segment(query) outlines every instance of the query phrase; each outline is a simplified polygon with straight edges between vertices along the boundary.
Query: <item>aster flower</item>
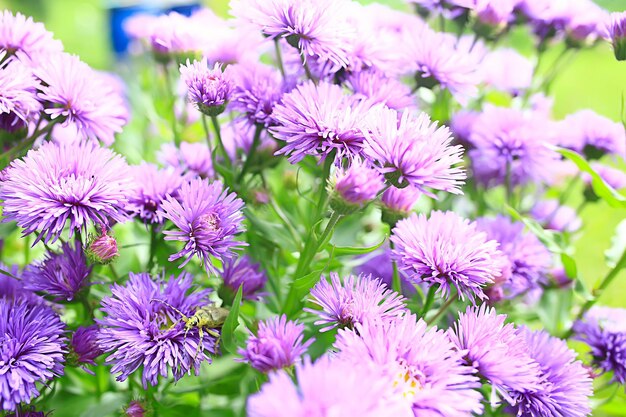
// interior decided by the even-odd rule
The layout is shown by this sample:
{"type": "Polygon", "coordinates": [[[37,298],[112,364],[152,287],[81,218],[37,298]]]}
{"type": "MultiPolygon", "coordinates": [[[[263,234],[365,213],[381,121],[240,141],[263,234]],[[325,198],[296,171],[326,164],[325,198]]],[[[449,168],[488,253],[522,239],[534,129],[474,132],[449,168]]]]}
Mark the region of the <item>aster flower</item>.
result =
{"type": "Polygon", "coordinates": [[[119,253],[116,239],[112,236],[108,234],[105,227],[101,227],[101,232],[97,235],[90,237],[89,242],[85,250],[85,253],[90,262],[100,264],[106,264],[110,263],[118,257],[119,253]]]}
{"type": "MultiPolygon", "coordinates": [[[[363,262],[355,267],[353,270],[355,274],[372,279],[378,279],[390,289],[393,285],[393,267],[391,254],[391,250],[386,244],[384,247],[368,254],[357,257],[358,260],[363,262]]],[[[403,276],[400,276],[402,294],[408,296],[412,295],[416,292],[414,285],[403,276]]]]}
{"type": "Polygon", "coordinates": [[[29,408],[31,409],[26,410],[22,408],[14,413],[9,414],[5,417],[46,417],[51,414],[40,411],[36,411],[34,407],[29,408]]]}
{"type": "Polygon", "coordinates": [[[587,312],[582,320],[575,322],[573,327],[575,339],[582,341],[591,347],[592,364],[604,373],[612,373],[612,380],[620,384],[626,383],[626,325],[626,309],[595,306],[587,312]]]}
{"type": "Polygon", "coordinates": [[[279,101],[283,93],[283,82],[280,73],[270,66],[260,63],[245,63],[233,67],[230,73],[232,77],[234,86],[231,97],[230,107],[235,111],[242,113],[247,120],[254,124],[261,124],[267,127],[274,124],[272,114],[274,107],[279,101]]]}
{"type": "Polygon", "coordinates": [[[568,116],[563,120],[561,132],[563,146],[567,147],[580,152],[584,152],[588,159],[597,159],[606,153],[613,154],[623,157],[626,155],[626,134],[622,125],[596,113],[591,110],[581,110],[568,116]]]}
{"type": "Polygon", "coordinates": [[[460,312],[458,321],[448,330],[448,334],[456,349],[465,353],[464,357],[468,364],[475,369],[479,375],[487,380],[507,398],[507,390],[530,391],[539,387],[539,367],[529,354],[525,339],[512,323],[505,324],[506,315],[496,314],[495,309],[483,305],[479,307],[468,307],[465,313],[460,312]]]}
{"type": "Polygon", "coordinates": [[[31,70],[19,60],[10,58],[2,62],[6,52],[0,51],[0,129],[6,130],[12,132],[26,127],[28,122],[34,121],[39,114],[42,107],[36,96],[36,92],[40,85],[33,75],[31,70]]]}
{"type": "Polygon", "coordinates": [[[11,300],[4,298],[0,298],[0,410],[15,410],[20,403],[28,403],[40,394],[36,385],[48,383],[52,378],[63,375],[63,367],[65,348],[64,326],[56,313],[48,306],[41,304],[35,305],[22,298],[11,300]]]}
{"type": "Polygon", "coordinates": [[[232,85],[230,78],[222,71],[221,64],[216,63],[211,70],[208,61],[205,57],[202,61],[194,61],[192,64],[188,59],[186,65],[180,65],[181,81],[186,84],[188,92],[188,99],[197,106],[198,110],[203,113],[210,116],[216,116],[222,113],[225,109],[231,95],[232,85]]]}
{"type": "Polygon", "coordinates": [[[398,188],[404,188],[410,185],[421,192],[432,197],[433,193],[430,189],[441,190],[456,194],[462,193],[459,188],[465,177],[464,170],[454,166],[462,161],[462,147],[449,145],[452,140],[449,130],[445,127],[437,127],[437,123],[432,123],[428,115],[423,112],[417,117],[406,111],[399,115],[396,111],[386,108],[380,108],[370,113],[363,133],[366,139],[364,149],[365,156],[384,174],[386,179],[398,188]]]}
{"type": "Polygon", "coordinates": [[[124,412],[126,417],[144,417],[148,414],[145,408],[145,404],[143,404],[139,401],[132,401],[127,405],[129,406],[125,407],[124,412]]]}
{"type": "Polygon", "coordinates": [[[454,136],[456,143],[461,144],[466,149],[470,149],[473,147],[470,140],[471,135],[473,131],[474,125],[480,116],[480,112],[469,110],[460,110],[452,115],[450,122],[450,129],[454,136]]]}
{"type": "Polygon", "coordinates": [[[621,61],[626,59],[626,12],[614,12],[616,13],[611,13],[610,18],[606,24],[605,31],[605,38],[612,43],[613,48],[616,59],[621,61]]]}
{"type": "Polygon", "coordinates": [[[158,215],[171,220],[179,230],[164,230],[165,240],[183,241],[185,245],[181,251],[169,257],[169,261],[185,258],[180,267],[186,265],[195,254],[201,261],[208,272],[217,272],[211,261],[211,256],[220,261],[234,256],[232,251],[246,244],[234,240],[234,236],[244,230],[242,209],[244,205],[243,201],[234,194],[224,190],[222,183],[218,181],[212,183],[199,179],[194,179],[189,182],[184,182],[180,189],[178,200],[169,195],[162,203],[158,215]]]}
{"type": "Polygon", "coordinates": [[[346,80],[347,85],[357,96],[376,104],[383,104],[392,109],[399,110],[416,107],[410,88],[405,84],[394,78],[391,78],[376,70],[368,70],[351,73],[346,80]]]}
{"type": "Polygon", "coordinates": [[[531,61],[512,48],[499,48],[487,54],[482,62],[482,76],[486,84],[497,90],[508,92],[516,96],[531,87],[534,70],[534,66],[531,61]]]}
{"type": "Polygon", "coordinates": [[[81,366],[90,373],[84,366],[87,365],[96,365],[95,360],[97,357],[104,353],[98,344],[97,337],[98,337],[99,329],[97,325],[80,327],[74,331],[71,338],[70,345],[70,352],[68,357],[68,361],[76,366],[81,366]]]}
{"type": "Polygon", "coordinates": [[[488,240],[486,234],[478,230],[476,224],[460,217],[454,212],[432,211],[429,218],[422,214],[413,214],[406,219],[400,220],[392,231],[391,241],[396,245],[392,253],[398,263],[398,267],[414,284],[423,282],[429,286],[438,286],[438,291],[447,299],[452,286],[456,288],[461,299],[467,297],[472,301],[486,298],[482,288],[490,284],[501,271],[494,259],[499,256],[498,243],[493,240],[488,240]]]}
{"type": "Polygon", "coordinates": [[[89,278],[92,268],[87,265],[83,249],[80,245],[73,246],[66,242],[62,244],[61,252],[48,252],[42,262],[33,264],[26,267],[23,274],[23,278],[26,289],[37,292],[41,292],[52,297],[57,301],[65,300],[71,301],[84,289],[89,285],[89,278]]]}
{"type": "Polygon", "coordinates": [[[248,255],[244,255],[236,259],[226,259],[221,274],[225,286],[235,293],[242,286],[242,296],[246,299],[259,299],[261,295],[261,291],[267,281],[267,276],[265,272],[261,270],[260,264],[255,263],[248,255]]]}
{"type": "Polygon", "coordinates": [[[342,416],[377,417],[412,417],[413,413],[406,403],[400,400],[395,388],[393,378],[369,367],[355,366],[351,363],[324,356],[313,363],[307,360],[301,364],[295,364],[295,382],[285,370],[269,374],[269,382],[263,385],[260,391],[249,398],[247,403],[248,417],[302,417],[317,416],[321,417],[342,416]]]}
{"type": "Polygon", "coordinates": [[[493,107],[487,107],[474,124],[470,140],[475,148],[469,152],[475,179],[482,184],[490,185],[505,184],[507,176],[509,170],[509,181],[512,186],[525,184],[531,182],[544,182],[548,180],[550,172],[549,168],[558,158],[558,154],[545,145],[550,142],[553,127],[548,120],[535,114],[526,114],[517,109],[493,107]]]}
{"type": "Polygon", "coordinates": [[[388,320],[404,314],[406,310],[403,297],[390,289],[379,279],[375,279],[370,276],[359,275],[357,276],[349,275],[341,280],[337,273],[331,272],[330,276],[331,282],[326,281],[324,275],[311,291],[310,302],[320,307],[322,310],[306,308],[304,310],[318,315],[319,319],[313,324],[326,326],[319,331],[325,332],[337,326],[344,327],[352,327],[356,324],[379,318],[383,320],[388,320]]]}
{"type": "Polygon", "coordinates": [[[457,351],[445,333],[434,328],[428,329],[426,323],[412,314],[407,314],[394,320],[388,321],[377,320],[359,324],[352,330],[344,329],[339,331],[334,347],[339,351],[338,355],[341,360],[347,360],[357,367],[368,367],[368,362],[394,378],[394,385],[403,395],[399,397],[412,407],[415,416],[434,417],[438,416],[461,417],[468,417],[474,414],[480,415],[482,408],[482,395],[476,389],[481,387],[477,377],[472,374],[472,369],[463,364],[463,352],[457,351]]]}
{"type": "Polygon", "coordinates": [[[22,160],[14,160],[5,171],[5,178],[0,189],[0,198],[3,202],[3,215],[6,221],[16,221],[19,226],[25,229],[23,235],[39,232],[36,241],[42,240],[46,242],[56,241],[69,222],[70,237],[78,230],[86,230],[90,221],[100,224],[109,225],[109,218],[119,222],[125,220],[124,208],[131,183],[126,162],[121,156],[92,142],[83,142],[64,144],[56,144],[48,142],[36,150],[31,150],[22,160]]]}
{"type": "Polygon", "coordinates": [[[520,334],[525,338],[531,357],[539,364],[541,384],[539,389],[517,391],[511,393],[515,404],[512,412],[521,417],[586,417],[591,411],[589,401],[592,394],[592,383],[588,371],[581,362],[576,360],[576,353],[568,347],[565,341],[551,336],[545,331],[532,331],[524,327],[520,334]]]}
{"type": "Polygon", "coordinates": [[[190,174],[204,178],[213,178],[214,172],[211,156],[211,151],[205,143],[195,142],[196,143],[181,142],[178,149],[172,144],[164,144],[157,155],[160,162],[166,165],[177,169],[186,174],[190,174]]]}
{"type": "Polygon", "coordinates": [[[408,216],[412,210],[413,207],[421,195],[420,191],[412,187],[408,187],[401,189],[394,187],[389,187],[382,193],[380,201],[380,206],[382,210],[382,220],[393,227],[399,220],[408,216]]]}
{"type": "Polygon", "coordinates": [[[240,348],[238,352],[243,357],[241,360],[247,362],[254,368],[261,372],[267,373],[271,371],[290,367],[296,364],[306,352],[308,347],[313,343],[313,339],[303,341],[303,335],[304,325],[292,321],[288,321],[285,315],[259,322],[257,335],[251,334],[248,338],[245,348],[240,348]]]}
{"type": "Polygon", "coordinates": [[[471,11],[476,17],[480,24],[494,27],[500,29],[506,27],[509,22],[513,20],[513,12],[519,0],[448,0],[451,4],[461,8],[465,8],[471,11]]]}
{"type": "Polygon", "coordinates": [[[115,142],[114,134],[122,132],[122,127],[126,124],[128,116],[124,101],[120,94],[111,85],[106,78],[97,73],[75,56],[63,53],[53,55],[34,70],[34,75],[41,80],[43,86],[38,96],[45,104],[45,113],[49,115],[52,120],[59,118],[64,125],[74,127],[80,136],[94,140],[98,139],[108,146],[115,142]]]}
{"type": "Polygon", "coordinates": [[[159,210],[163,202],[168,195],[174,198],[177,198],[179,190],[185,179],[178,168],[170,167],[164,169],[160,169],[154,165],[143,162],[141,165],[131,167],[131,172],[134,179],[135,186],[128,197],[128,203],[127,207],[128,211],[139,217],[143,221],[147,223],[163,223],[164,219],[159,210]]]}
{"type": "Polygon", "coordinates": [[[377,171],[369,167],[362,161],[358,159],[353,159],[347,169],[338,168],[330,184],[331,191],[330,202],[330,207],[337,212],[344,214],[350,213],[376,198],[378,193],[384,188],[384,180],[381,174],[377,171]]]}
{"type": "Polygon", "coordinates": [[[285,37],[289,44],[298,48],[304,59],[312,59],[316,61],[327,62],[335,68],[347,67],[347,46],[352,35],[350,27],[347,23],[349,1],[343,0],[232,0],[230,4],[233,15],[256,26],[270,39],[285,37]]]}
{"type": "Polygon", "coordinates": [[[537,237],[524,229],[524,224],[520,222],[513,222],[505,216],[499,216],[492,218],[481,218],[476,221],[478,229],[486,233],[488,239],[496,240],[499,244],[499,249],[508,258],[509,272],[507,279],[499,284],[506,298],[513,298],[539,288],[540,284],[544,283],[552,262],[550,253],[537,237]]]}
{"type": "Polygon", "coordinates": [[[45,29],[43,23],[33,21],[32,17],[27,17],[20,13],[13,14],[10,10],[5,10],[0,13],[0,49],[4,49],[11,54],[19,52],[23,53],[31,60],[36,62],[42,57],[52,54],[60,53],[63,49],[63,46],[61,42],[53,38],[53,34],[45,29]]]}
{"type": "Polygon", "coordinates": [[[204,331],[202,341],[197,328],[187,331],[179,313],[173,307],[190,318],[197,309],[207,305],[208,289],[187,294],[193,283],[193,276],[183,273],[177,277],[172,276],[166,283],[163,279],[153,280],[148,273],[135,274],[130,273],[128,282],[123,286],[114,283],[111,288],[112,295],[102,299],[102,310],[106,317],[96,322],[101,326],[98,338],[100,348],[106,353],[110,353],[106,362],[113,365],[110,372],[117,375],[117,381],[124,381],[142,366],[142,381],[145,390],[148,385],[157,386],[159,375],[166,379],[170,371],[176,381],[193,371],[198,375],[202,361],[210,361],[210,357],[205,354],[205,349],[214,354],[216,350],[216,339],[204,331]]]}
{"type": "Polygon", "coordinates": [[[244,154],[247,158],[251,151],[255,136],[258,133],[259,135],[256,150],[251,168],[256,165],[268,163],[274,158],[274,154],[277,147],[276,142],[268,133],[267,129],[262,129],[258,132],[256,130],[262,126],[251,123],[250,118],[239,117],[224,125],[221,132],[222,140],[226,151],[232,161],[236,161],[241,160],[244,154]]]}
{"type": "Polygon", "coordinates": [[[361,127],[372,104],[345,94],[340,86],[326,82],[321,82],[317,85],[310,81],[299,86],[283,96],[281,102],[274,107],[273,118],[278,126],[271,127],[270,132],[279,140],[286,143],[277,153],[288,155],[290,163],[297,163],[307,155],[318,155],[325,159],[331,152],[336,151],[338,157],[356,155],[361,151],[364,139],[361,127]]]}
{"type": "Polygon", "coordinates": [[[568,206],[563,205],[559,205],[558,200],[551,199],[537,202],[531,210],[530,215],[546,229],[555,231],[572,233],[580,229],[582,225],[582,221],[577,215],[576,210],[568,206]]]}

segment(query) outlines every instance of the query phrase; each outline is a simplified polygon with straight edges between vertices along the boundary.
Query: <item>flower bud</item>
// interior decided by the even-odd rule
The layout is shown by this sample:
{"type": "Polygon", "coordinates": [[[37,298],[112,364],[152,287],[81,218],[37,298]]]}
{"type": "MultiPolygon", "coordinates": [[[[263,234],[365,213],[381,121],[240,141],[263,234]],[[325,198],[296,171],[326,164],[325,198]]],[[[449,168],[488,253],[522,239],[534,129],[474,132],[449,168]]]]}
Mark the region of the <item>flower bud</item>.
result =
{"type": "Polygon", "coordinates": [[[383,221],[393,227],[400,219],[407,217],[421,194],[419,191],[411,187],[400,189],[392,187],[384,191],[381,197],[382,219],[383,221]]]}
{"type": "Polygon", "coordinates": [[[124,415],[128,417],[148,417],[151,413],[147,412],[147,407],[144,401],[132,400],[124,410],[124,415]]]}
{"type": "Polygon", "coordinates": [[[607,35],[613,46],[615,56],[617,60],[621,61],[626,60],[626,12],[619,13],[611,13],[610,20],[607,26],[607,35]]]}
{"type": "Polygon", "coordinates": [[[360,208],[365,204],[375,199],[378,193],[384,187],[384,181],[381,175],[376,171],[368,167],[362,162],[355,160],[347,170],[338,169],[334,179],[331,184],[331,190],[330,205],[333,210],[340,214],[348,214],[360,208]]]}
{"type": "Polygon", "coordinates": [[[112,262],[119,254],[117,244],[115,238],[107,234],[105,230],[103,229],[101,234],[94,238],[92,238],[86,249],[86,254],[88,258],[92,263],[107,264],[112,262]]]}

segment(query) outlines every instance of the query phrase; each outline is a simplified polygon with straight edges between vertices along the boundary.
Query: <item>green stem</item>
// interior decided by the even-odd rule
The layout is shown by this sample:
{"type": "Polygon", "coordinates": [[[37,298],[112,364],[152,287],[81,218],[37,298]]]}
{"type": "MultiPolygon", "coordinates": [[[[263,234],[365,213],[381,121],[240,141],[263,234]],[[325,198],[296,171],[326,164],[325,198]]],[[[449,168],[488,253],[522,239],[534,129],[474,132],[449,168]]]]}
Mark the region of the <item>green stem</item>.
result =
{"type": "Polygon", "coordinates": [[[169,98],[169,102],[171,110],[172,119],[171,120],[171,126],[175,144],[178,148],[180,144],[180,138],[178,130],[178,126],[176,114],[175,105],[176,98],[170,77],[169,69],[167,64],[163,62],[162,66],[164,74],[165,82],[165,86],[167,90],[167,97],[169,98]]]}
{"type": "Polygon", "coordinates": [[[278,67],[282,76],[283,80],[285,79],[285,71],[282,56],[282,54],[279,42],[279,38],[275,38],[274,41],[275,48],[278,67]]]}
{"type": "Polygon", "coordinates": [[[450,294],[449,298],[439,309],[433,317],[428,320],[427,319],[427,324],[430,325],[434,323],[438,320],[441,315],[443,315],[455,300],[457,297],[458,292],[455,290],[454,292],[450,294]]]}
{"type": "Polygon", "coordinates": [[[334,228],[342,216],[336,212],[333,212],[327,225],[318,240],[313,232],[316,227],[313,227],[312,231],[309,235],[304,247],[297,265],[295,276],[296,279],[304,275],[308,272],[311,262],[319,250],[321,244],[325,242],[330,236],[334,228]]]}
{"type": "MultiPolygon", "coordinates": [[[[605,290],[618,275],[620,271],[626,267],[626,249],[622,254],[615,267],[611,269],[603,279],[597,284],[596,288],[592,291],[593,297],[585,303],[572,323],[575,323],[583,318],[588,311],[593,307],[602,295],[605,290]]],[[[573,334],[573,330],[572,328],[566,333],[565,338],[569,338],[573,334]]]]}
{"type": "Polygon", "coordinates": [[[154,261],[156,245],[157,241],[156,236],[156,226],[157,225],[153,224],[150,227],[150,237],[149,256],[147,266],[147,270],[150,271],[154,265],[153,261],[154,261]]]}
{"type": "MultiPolygon", "coordinates": [[[[205,134],[207,144],[210,150],[212,147],[210,136],[210,133],[206,119],[206,115],[202,114],[201,118],[203,127],[205,134]]],[[[215,164],[214,152],[212,152],[213,164],[215,164]]]]}
{"type": "Polygon", "coordinates": [[[245,160],[244,165],[241,172],[238,177],[236,182],[239,183],[243,178],[250,166],[253,160],[260,142],[260,136],[263,128],[263,124],[257,124],[255,130],[253,141],[251,146],[250,151],[245,160]]]}
{"type": "Polygon", "coordinates": [[[223,155],[225,164],[228,169],[232,171],[232,165],[228,154],[222,140],[221,131],[219,123],[217,116],[210,116],[213,127],[216,135],[217,141],[217,145],[220,151],[223,155]]]}
{"type": "Polygon", "coordinates": [[[424,302],[422,309],[420,312],[420,317],[425,317],[425,316],[429,310],[432,305],[433,304],[436,293],[436,287],[432,285],[429,289],[426,299],[424,302]]]}
{"type": "Polygon", "coordinates": [[[322,177],[322,182],[319,196],[317,205],[316,214],[315,218],[317,222],[325,213],[326,206],[328,195],[327,185],[330,174],[331,167],[334,161],[335,155],[334,151],[327,156],[324,162],[322,177]]]}
{"type": "Polygon", "coordinates": [[[511,169],[511,162],[507,160],[506,164],[505,181],[505,198],[506,204],[512,207],[513,207],[512,202],[512,192],[511,169]]]}

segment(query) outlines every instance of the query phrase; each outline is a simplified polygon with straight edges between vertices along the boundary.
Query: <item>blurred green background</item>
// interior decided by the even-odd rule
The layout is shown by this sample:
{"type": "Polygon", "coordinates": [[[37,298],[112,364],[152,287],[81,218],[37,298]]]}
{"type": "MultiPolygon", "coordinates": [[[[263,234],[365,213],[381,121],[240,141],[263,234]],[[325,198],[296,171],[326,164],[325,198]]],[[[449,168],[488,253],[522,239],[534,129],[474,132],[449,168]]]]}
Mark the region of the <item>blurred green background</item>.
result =
{"type": "MultiPolygon", "coordinates": [[[[66,50],[79,55],[82,59],[95,68],[115,71],[116,62],[110,46],[107,8],[114,2],[102,0],[0,0],[0,9],[6,8],[32,16],[38,21],[42,21],[64,44],[66,50]]],[[[609,45],[603,42],[595,47],[579,52],[560,74],[553,86],[552,93],[555,99],[554,116],[558,118],[580,109],[589,108],[615,120],[620,120],[622,111],[622,99],[626,92],[626,62],[616,62],[609,45]]],[[[582,214],[586,227],[576,242],[575,258],[582,278],[591,286],[607,272],[604,253],[610,246],[616,225],[626,217],[626,211],[612,208],[603,203],[586,206],[582,214]]],[[[602,303],[608,305],[626,307],[626,272],[622,274],[603,296],[602,303]]],[[[622,396],[603,408],[607,415],[599,412],[595,415],[626,416],[626,399],[622,396]]],[[[626,0],[597,0],[598,4],[610,11],[626,11],[626,0]]],[[[227,16],[228,0],[208,0],[203,3],[223,16],[227,16]]],[[[407,8],[403,0],[378,1],[399,8],[407,8]]],[[[555,50],[549,53],[547,59],[548,65],[559,51],[555,50]]],[[[572,201],[574,207],[578,202],[572,201]]]]}

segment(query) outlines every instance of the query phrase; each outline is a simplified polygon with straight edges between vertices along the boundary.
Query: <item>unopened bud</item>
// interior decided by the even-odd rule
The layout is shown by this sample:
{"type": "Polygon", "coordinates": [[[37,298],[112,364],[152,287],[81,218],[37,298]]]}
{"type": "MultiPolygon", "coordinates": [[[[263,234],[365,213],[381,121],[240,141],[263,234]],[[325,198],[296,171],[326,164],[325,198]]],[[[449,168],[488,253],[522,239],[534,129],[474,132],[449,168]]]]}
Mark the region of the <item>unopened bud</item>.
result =
{"type": "Polygon", "coordinates": [[[116,239],[112,236],[108,235],[104,229],[101,234],[91,240],[87,247],[86,254],[89,260],[94,263],[105,264],[111,263],[119,254],[116,239]]]}

